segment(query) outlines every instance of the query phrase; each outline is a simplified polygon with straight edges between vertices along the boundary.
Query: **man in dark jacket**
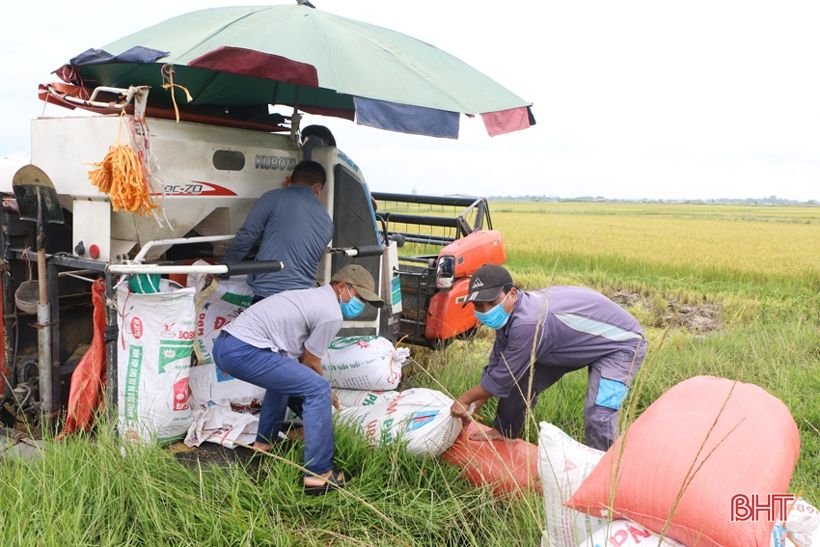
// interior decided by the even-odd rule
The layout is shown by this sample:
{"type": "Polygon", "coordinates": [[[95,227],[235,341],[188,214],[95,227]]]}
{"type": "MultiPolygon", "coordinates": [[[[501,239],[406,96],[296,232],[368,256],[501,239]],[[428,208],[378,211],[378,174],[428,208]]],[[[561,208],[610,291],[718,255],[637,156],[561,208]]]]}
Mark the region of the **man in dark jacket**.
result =
{"type": "Polygon", "coordinates": [[[451,411],[454,416],[465,417],[479,408],[492,396],[500,398],[492,432],[480,437],[492,439],[520,437],[527,409],[535,406],[539,394],[556,382],[567,372],[588,367],[588,385],[584,413],[586,444],[605,451],[617,436],[618,412],[645,354],[646,344],[642,329],[635,318],[618,305],[596,291],[582,287],[556,286],[538,291],[526,292],[514,287],[510,273],[500,265],[485,265],[477,271],[471,280],[467,302],[475,305],[475,313],[480,322],[496,330],[496,341],[478,385],[462,394],[453,405],[451,411]]]}
{"type": "Polygon", "coordinates": [[[282,260],[286,266],[282,271],[274,273],[249,275],[248,282],[253,290],[256,301],[283,291],[315,287],[318,265],[333,235],[333,223],[318,198],[325,185],[326,173],[321,164],[311,161],[301,161],[293,170],[288,186],[268,191],[261,196],[236,234],[222,259],[226,263],[238,262],[244,259],[255,243],[259,241],[259,249],[256,256],[257,260],[282,260]]]}

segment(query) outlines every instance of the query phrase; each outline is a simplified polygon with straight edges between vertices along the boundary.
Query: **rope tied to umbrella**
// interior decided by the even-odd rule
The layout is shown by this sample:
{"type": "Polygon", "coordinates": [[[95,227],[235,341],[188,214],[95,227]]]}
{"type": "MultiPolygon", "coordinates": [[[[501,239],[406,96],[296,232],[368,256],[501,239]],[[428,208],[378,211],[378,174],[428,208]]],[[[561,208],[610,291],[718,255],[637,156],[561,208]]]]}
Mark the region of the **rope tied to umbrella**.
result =
{"type": "Polygon", "coordinates": [[[173,65],[164,64],[161,69],[162,81],[163,81],[162,88],[169,91],[170,93],[173,106],[175,112],[176,122],[179,123],[180,119],[179,110],[175,95],[174,88],[179,88],[184,92],[188,103],[192,102],[193,98],[188,89],[182,85],[174,83],[174,70],[173,65]]]}

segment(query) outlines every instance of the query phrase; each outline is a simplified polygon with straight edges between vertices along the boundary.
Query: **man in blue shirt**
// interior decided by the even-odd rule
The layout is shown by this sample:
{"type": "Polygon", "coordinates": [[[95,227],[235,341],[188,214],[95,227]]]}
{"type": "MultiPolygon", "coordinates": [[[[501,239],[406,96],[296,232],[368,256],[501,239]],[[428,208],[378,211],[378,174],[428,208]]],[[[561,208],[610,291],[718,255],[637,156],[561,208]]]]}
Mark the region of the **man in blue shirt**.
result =
{"type": "Polygon", "coordinates": [[[486,439],[515,438],[521,435],[527,409],[535,406],[539,394],[556,382],[566,373],[588,367],[588,386],[584,410],[586,444],[601,450],[608,450],[617,435],[618,411],[644,358],[646,343],[642,329],[635,318],[618,305],[596,291],[582,287],[556,286],[539,291],[526,292],[514,287],[509,271],[499,265],[485,265],[478,269],[471,280],[467,302],[473,303],[478,320],[496,330],[496,340],[479,384],[461,395],[451,407],[453,416],[466,417],[494,396],[500,398],[493,427],[486,439]]]}
{"type": "Polygon", "coordinates": [[[223,262],[231,263],[243,260],[256,242],[260,242],[256,260],[282,260],[286,266],[282,271],[274,273],[249,275],[248,282],[253,290],[256,301],[283,291],[315,287],[318,265],[333,235],[333,223],[319,200],[326,181],[326,172],[320,164],[312,161],[302,161],[293,169],[288,186],[266,192],[259,198],[223,256],[223,262]]]}

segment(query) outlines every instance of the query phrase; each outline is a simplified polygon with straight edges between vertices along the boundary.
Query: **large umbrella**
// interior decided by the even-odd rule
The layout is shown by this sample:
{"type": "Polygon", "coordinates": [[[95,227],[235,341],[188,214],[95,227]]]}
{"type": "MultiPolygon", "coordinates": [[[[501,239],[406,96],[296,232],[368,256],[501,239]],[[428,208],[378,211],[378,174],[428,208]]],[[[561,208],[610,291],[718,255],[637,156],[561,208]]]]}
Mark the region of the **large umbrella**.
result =
{"type": "Polygon", "coordinates": [[[462,61],[426,43],[394,31],[324,12],[307,5],[232,7],[202,10],[175,17],[73,58],[57,73],[66,81],[87,90],[99,85],[124,88],[130,85],[151,85],[149,106],[168,108],[173,101],[184,114],[205,113],[239,120],[266,117],[269,104],[290,106],[305,112],[355,119],[359,124],[403,132],[453,138],[458,136],[459,114],[481,115],[490,136],[525,128],[534,124],[529,103],[462,61]],[[186,102],[186,90],[193,100],[186,102]]]}

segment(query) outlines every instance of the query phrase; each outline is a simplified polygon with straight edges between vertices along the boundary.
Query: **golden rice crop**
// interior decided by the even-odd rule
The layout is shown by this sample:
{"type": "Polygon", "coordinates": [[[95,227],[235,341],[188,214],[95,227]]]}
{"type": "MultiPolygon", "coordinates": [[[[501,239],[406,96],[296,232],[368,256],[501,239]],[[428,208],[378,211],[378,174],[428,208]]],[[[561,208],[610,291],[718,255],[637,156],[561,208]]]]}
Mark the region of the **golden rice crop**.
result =
{"type": "Polygon", "coordinates": [[[820,272],[820,207],[778,207],[646,204],[494,202],[491,206],[494,227],[502,231],[507,249],[541,253],[545,255],[570,254],[592,256],[609,255],[640,261],[695,268],[723,268],[745,272],[788,275],[820,272]]]}

